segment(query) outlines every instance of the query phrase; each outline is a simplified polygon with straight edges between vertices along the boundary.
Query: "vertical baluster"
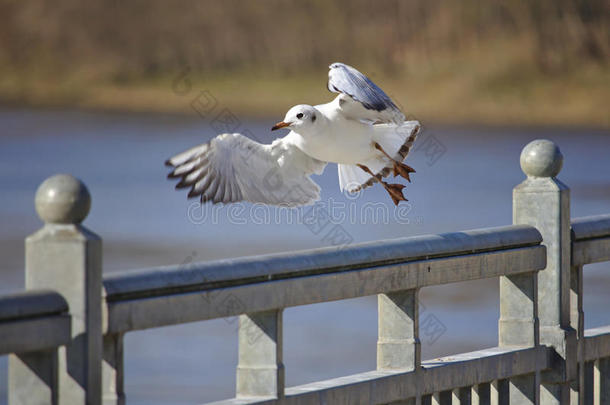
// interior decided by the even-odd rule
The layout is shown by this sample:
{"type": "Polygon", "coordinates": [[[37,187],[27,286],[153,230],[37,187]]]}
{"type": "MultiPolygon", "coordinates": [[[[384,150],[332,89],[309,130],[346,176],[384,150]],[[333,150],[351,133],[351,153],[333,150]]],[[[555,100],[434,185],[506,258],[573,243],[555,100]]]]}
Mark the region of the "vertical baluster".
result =
{"type": "Polygon", "coordinates": [[[610,404],[610,358],[601,358],[594,361],[593,376],[594,405],[605,405],[610,404]]]}
{"type": "Polygon", "coordinates": [[[585,355],[584,350],[585,346],[584,333],[583,289],[583,266],[572,266],[570,278],[570,324],[577,332],[577,347],[578,369],[577,378],[571,383],[570,402],[573,405],[585,405],[585,355]]]}
{"type": "Polygon", "coordinates": [[[475,385],[470,388],[470,400],[472,405],[490,405],[490,383],[480,383],[482,384],[475,385]]]}
{"type": "Polygon", "coordinates": [[[585,362],[584,371],[584,405],[593,405],[594,401],[594,361],[585,362]]]}
{"type": "MultiPolygon", "coordinates": [[[[419,338],[419,327],[418,290],[414,289],[378,295],[378,332],[377,355],[377,370],[399,370],[419,372],[421,365],[421,346],[419,338]]],[[[419,392],[414,402],[421,403],[421,397],[419,392]]]]}
{"type": "Polygon", "coordinates": [[[124,361],[123,344],[124,334],[110,334],[104,336],[103,345],[102,379],[103,385],[103,401],[104,405],[125,405],[124,379],[124,361]]]}
{"type": "Polygon", "coordinates": [[[456,388],[452,390],[452,395],[451,397],[452,401],[452,405],[471,405],[471,387],[459,387],[461,388],[456,388]]]}
{"type": "MultiPolygon", "coordinates": [[[[500,277],[500,309],[499,332],[499,346],[513,346],[530,347],[538,346],[538,324],[536,302],[537,291],[536,272],[500,277]]],[[[509,381],[509,404],[537,404],[537,376],[533,373],[527,375],[512,377],[509,381]]]]}
{"type": "Polygon", "coordinates": [[[436,392],[431,395],[431,401],[432,405],[452,405],[453,397],[452,391],[443,391],[439,392],[436,392]]]}
{"type": "Polygon", "coordinates": [[[508,405],[509,401],[508,402],[509,392],[509,384],[507,379],[497,380],[493,381],[490,385],[490,401],[491,405],[508,405]]]}
{"type": "Polygon", "coordinates": [[[236,389],[237,397],[270,397],[281,398],[284,394],[284,366],[282,362],[282,323],[283,312],[281,309],[241,315],[239,319],[239,326],[238,339],[239,343],[236,389]]]}

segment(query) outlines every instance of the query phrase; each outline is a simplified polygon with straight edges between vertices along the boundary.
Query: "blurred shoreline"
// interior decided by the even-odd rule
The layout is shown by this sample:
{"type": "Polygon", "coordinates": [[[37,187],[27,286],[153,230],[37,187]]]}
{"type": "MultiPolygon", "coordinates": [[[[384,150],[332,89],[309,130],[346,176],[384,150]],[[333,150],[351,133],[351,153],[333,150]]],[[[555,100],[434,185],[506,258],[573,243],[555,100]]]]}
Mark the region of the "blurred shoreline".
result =
{"type": "MultiPolygon", "coordinates": [[[[212,118],[223,110],[238,118],[247,120],[274,117],[280,119],[290,106],[303,103],[314,105],[331,101],[336,95],[325,90],[326,66],[318,72],[295,76],[262,77],[248,73],[232,73],[228,75],[185,74],[188,70],[161,77],[138,79],[132,82],[118,83],[111,80],[96,80],[55,77],[5,72],[0,81],[0,109],[76,110],[95,112],[161,114],[212,118]],[[212,102],[217,106],[208,117],[202,103],[212,102]]],[[[610,129],[610,117],[601,106],[606,104],[610,98],[610,91],[605,84],[610,80],[610,70],[592,67],[586,85],[579,83],[580,78],[569,73],[559,75],[522,78],[507,77],[492,79],[507,82],[502,89],[472,83],[472,77],[455,76],[442,80],[435,74],[407,74],[403,77],[379,75],[373,78],[400,106],[408,118],[445,126],[538,127],[580,127],[610,129]]]]}

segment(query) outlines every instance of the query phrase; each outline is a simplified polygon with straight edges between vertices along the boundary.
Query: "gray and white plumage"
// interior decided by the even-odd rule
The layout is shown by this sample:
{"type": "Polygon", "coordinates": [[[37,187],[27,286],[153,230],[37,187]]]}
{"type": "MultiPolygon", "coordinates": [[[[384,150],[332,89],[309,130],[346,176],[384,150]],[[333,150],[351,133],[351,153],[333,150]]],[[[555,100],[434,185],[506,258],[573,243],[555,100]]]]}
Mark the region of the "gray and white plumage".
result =
{"type": "Polygon", "coordinates": [[[319,199],[320,187],[309,178],[312,173],[320,174],[327,164],[310,157],[297,148],[287,137],[278,139],[268,145],[263,145],[237,133],[219,135],[207,143],[196,146],[167,160],[166,165],[175,167],[168,177],[181,179],[175,188],[190,188],[189,197],[198,197],[202,202],[225,203],[245,201],[275,205],[295,206],[311,204],[319,199]]]}
{"type": "MultiPolygon", "coordinates": [[[[329,68],[328,90],[340,93],[332,102],[315,106],[299,105],[293,107],[287,112],[283,121],[277,123],[271,130],[286,128],[291,130],[289,134],[267,145],[261,144],[237,133],[219,135],[207,143],[194,147],[167,160],[166,164],[174,168],[167,177],[181,179],[175,188],[189,188],[189,198],[199,197],[202,202],[225,203],[244,201],[274,205],[295,206],[312,204],[320,198],[320,188],[311,178],[311,174],[320,174],[328,162],[337,163],[340,189],[352,192],[368,187],[377,182],[384,186],[396,204],[405,198],[395,190],[404,186],[380,181],[398,167],[407,155],[417,136],[420,126],[417,121],[405,121],[405,116],[385,93],[367,77],[352,67],[341,63],[332,63],[329,68]]],[[[405,179],[411,181],[406,171],[405,179]]]]}
{"type": "Polygon", "coordinates": [[[396,124],[400,124],[405,120],[405,116],[385,92],[381,89],[366,76],[351,66],[341,63],[333,63],[329,67],[327,87],[329,91],[344,94],[349,97],[342,98],[347,105],[343,109],[353,110],[352,117],[360,119],[365,117],[382,122],[392,122],[396,124]]]}

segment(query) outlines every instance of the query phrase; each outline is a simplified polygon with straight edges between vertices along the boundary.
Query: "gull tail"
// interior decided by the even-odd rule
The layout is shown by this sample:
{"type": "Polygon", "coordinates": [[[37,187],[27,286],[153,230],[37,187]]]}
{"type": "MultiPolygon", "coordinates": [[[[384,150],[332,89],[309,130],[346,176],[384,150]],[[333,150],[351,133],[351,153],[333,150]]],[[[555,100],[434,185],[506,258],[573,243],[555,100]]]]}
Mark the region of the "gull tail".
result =
{"type": "MultiPolygon", "coordinates": [[[[378,124],[373,125],[374,130],[373,141],[378,142],[385,151],[397,161],[402,162],[407,156],[417,136],[420,129],[420,125],[418,121],[405,121],[402,125],[398,126],[390,123],[378,124]]],[[[375,180],[356,165],[349,165],[339,164],[338,167],[340,187],[342,191],[346,190],[350,192],[355,192],[370,186],[374,184],[375,180]]],[[[395,170],[393,162],[374,158],[369,161],[360,163],[370,168],[373,173],[386,177],[395,170]]]]}

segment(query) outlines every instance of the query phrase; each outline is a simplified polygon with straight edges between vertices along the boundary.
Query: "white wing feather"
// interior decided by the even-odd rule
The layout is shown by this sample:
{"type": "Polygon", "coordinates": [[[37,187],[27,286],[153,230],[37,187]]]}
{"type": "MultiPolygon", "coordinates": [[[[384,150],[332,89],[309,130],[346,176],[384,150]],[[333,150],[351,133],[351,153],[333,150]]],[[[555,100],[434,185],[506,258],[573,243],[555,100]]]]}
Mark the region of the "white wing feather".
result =
{"type": "Polygon", "coordinates": [[[287,137],[275,140],[272,144],[263,145],[237,133],[221,134],[207,143],[194,147],[167,160],[166,164],[175,168],[167,177],[181,179],[176,188],[190,188],[189,197],[199,197],[202,202],[225,203],[243,201],[273,205],[295,206],[312,204],[320,198],[320,188],[309,176],[315,173],[321,173],[326,164],[309,156],[303,152],[287,137]]]}

